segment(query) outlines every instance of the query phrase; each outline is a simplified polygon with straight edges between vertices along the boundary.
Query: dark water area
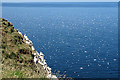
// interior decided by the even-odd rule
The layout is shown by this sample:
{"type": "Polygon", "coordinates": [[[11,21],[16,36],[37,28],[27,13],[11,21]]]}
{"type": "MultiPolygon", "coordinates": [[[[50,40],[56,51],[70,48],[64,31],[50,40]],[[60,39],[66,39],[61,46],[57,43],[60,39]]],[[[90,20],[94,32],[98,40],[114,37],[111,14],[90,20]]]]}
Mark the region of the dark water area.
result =
{"type": "Polygon", "coordinates": [[[38,52],[41,51],[45,54],[45,60],[46,58],[48,64],[52,69],[53,73],[56,70],[60,70],[62,75],[62,73],[63,73],[67,75],[67,77],[78,78],[117,78],[118,76],[118,10],[117,3],[45,3],[44,4],[44,7],[39,6],[43,3],[27,3],[26,2],[27,6],[22,3],[19,5],[11,3],[11,4],[6,3],[3,4],[2,13],[2,17],[13,23],[15,28],[22,32],[22,33],[27,35],[30,40],[32,40],[35,48],[38,52]],[[65,4],[70,4],[66,7],[62,7],[67,5],[65,4]],[[37,7],[33,6],[35,5],[39,5],[37,7]],[[90,8],[91,4],[95,4],[91,6],[90,8]],[[49,6],[45,7],[47,4],[49,6]],[[51,5],[53,7],[48,7],[51,5]]]}

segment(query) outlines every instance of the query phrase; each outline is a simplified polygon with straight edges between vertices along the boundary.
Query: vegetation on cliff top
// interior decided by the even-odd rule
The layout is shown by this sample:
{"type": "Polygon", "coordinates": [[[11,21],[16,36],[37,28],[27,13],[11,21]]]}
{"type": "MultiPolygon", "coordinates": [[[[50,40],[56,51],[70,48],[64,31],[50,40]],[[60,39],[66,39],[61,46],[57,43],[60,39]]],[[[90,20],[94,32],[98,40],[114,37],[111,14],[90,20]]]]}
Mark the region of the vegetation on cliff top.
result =
{"type": "Polygon", "coordinates": [[[39,65],[35,65],[33,61],[32,50],[30,46],[26,44],[23,36],[18,33],[18,31],[14,29],[13,24],[2,18],[0,18],[0,33],[1,43],[0,50],[2,53],[2,78],[44,78],[46,77],[46,73],[44,69],[39,65]]]}

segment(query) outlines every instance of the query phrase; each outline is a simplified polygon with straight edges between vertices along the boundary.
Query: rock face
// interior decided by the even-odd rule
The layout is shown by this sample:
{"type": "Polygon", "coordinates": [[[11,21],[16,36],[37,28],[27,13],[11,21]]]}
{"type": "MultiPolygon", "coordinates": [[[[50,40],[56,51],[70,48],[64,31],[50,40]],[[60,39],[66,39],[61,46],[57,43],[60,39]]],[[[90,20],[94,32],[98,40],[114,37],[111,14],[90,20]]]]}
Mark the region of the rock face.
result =
{"type": "Polygon", "coordinates": [[[48,67],[46,61],[45,63],[44,54],[42,52],[38,53],[35,49],[33,45],[32,40],[31,42],[25,34],[23,37],[22,33],[17,30],[14,29],[13,24],[2,18],[0,18],[0,32],[1,42],[1,46],[0,50],[2,53],[2,78],[44,78],[48,79],[52,78],[52,76],[57,79],[57,77],[51,73],[51,68],[48,67]]]}

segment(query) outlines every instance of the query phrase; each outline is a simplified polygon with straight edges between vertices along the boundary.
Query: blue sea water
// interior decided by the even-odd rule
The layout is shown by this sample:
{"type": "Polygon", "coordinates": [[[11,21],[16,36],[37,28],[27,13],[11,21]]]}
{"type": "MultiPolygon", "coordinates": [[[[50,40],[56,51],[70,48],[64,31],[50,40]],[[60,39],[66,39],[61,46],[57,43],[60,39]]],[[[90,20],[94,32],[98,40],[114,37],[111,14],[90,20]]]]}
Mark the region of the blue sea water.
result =
{"type": "Polygon", "coordinates": [[[45,54],[45,58],[47,61],[48,65],[52,68],[52,73],[56,70],[60,70],[60,74],[66,74],[68,78],[69,77],[76,78],[117,78],[118,76],[118,10],[117,3],[20,3],[22,4],[14,3],[5,3],[3,4],[2,13],[2,17],[13,23],[15,28],[22,32],[23,34],[27,34],[27,35],[33,42],[35,48],[38,52],[41,51],[45,54]]]}

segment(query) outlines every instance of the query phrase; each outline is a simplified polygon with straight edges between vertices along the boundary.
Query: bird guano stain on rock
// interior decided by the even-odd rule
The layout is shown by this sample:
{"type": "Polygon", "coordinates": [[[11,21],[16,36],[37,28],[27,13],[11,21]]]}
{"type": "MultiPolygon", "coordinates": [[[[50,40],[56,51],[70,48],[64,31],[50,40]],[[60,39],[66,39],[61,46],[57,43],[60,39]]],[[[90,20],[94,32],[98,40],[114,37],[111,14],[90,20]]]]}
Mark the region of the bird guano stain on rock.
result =
{"type": "MultiPolygon", "coordinates": [[[[37,64],[38,63],[43,66],[44,70],[48,71],[47,72],[47,78],[53,78],[57,80],[57,79],[56,75],[52,75],[51,69],[52,70],[47,64],[45,59],[44,58],[44,54],[42,52],[38,53],[35,49],[31,40],[29,40],[29,39],[26,35],[25,33],[24,37],[26,41],[26,45],[27,43],[32,49],[32,54],[34,57],[34,63],[37,64]]],[[[19,31],[18,33],[22,35],[21,31],[20,33],[19,31]]]]}

